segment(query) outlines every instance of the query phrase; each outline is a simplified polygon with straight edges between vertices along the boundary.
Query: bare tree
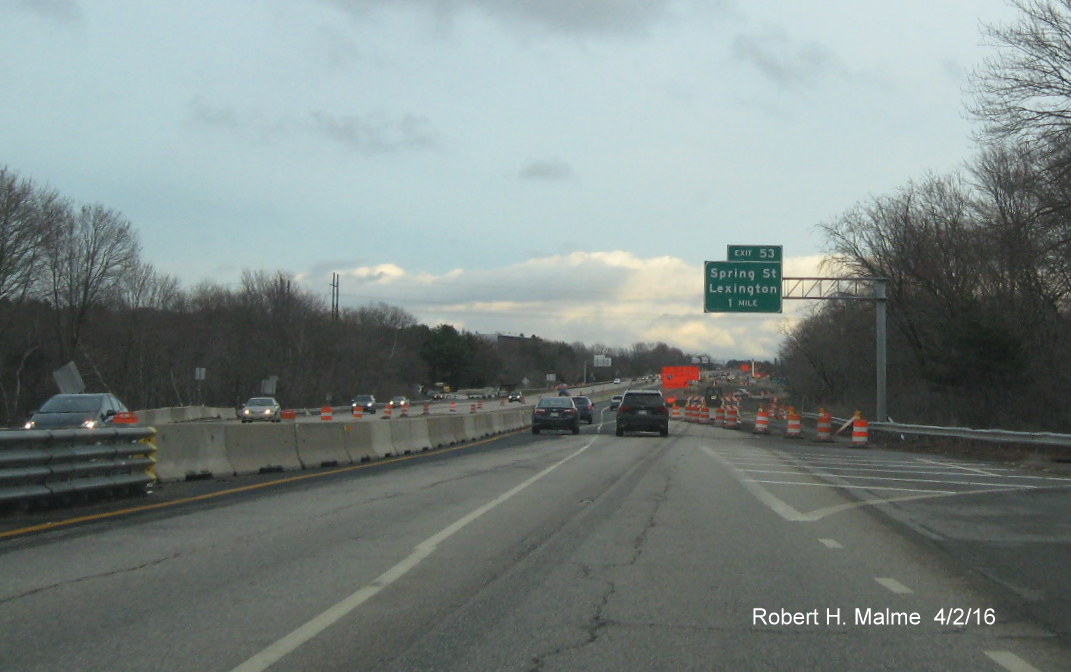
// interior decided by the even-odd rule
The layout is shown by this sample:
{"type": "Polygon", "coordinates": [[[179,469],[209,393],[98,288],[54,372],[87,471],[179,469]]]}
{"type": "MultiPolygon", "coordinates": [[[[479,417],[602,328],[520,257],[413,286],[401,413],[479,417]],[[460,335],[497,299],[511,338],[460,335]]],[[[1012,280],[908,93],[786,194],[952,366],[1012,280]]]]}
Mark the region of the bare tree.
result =
{"type": "Polygon", "coordinates": [[[985,32],[999,51],[973,74],[972,81],[974,103],[969,109],[985,123],[985,130],[990,137],[1001,141],[1026,140],[1036,147],[1058,148],[1067,147],[1071,138],[1071,0],[1012,0],[1012,4],[1021,11],[1020,21],[1010,26],[988,26],[985,32]]]}
{"type": "Polygon", "coordinates": [[[61,222],[50,242],[47,259],[49,294],[55,308],[61,359],[73,358],[78,349],[83,330],[93,308],[118,285],[124,273],[130,272],[138,261],[140,246],[137,235],[128,221],[116,212],[99,205],[84,206],[74,215],[61,222]]]}

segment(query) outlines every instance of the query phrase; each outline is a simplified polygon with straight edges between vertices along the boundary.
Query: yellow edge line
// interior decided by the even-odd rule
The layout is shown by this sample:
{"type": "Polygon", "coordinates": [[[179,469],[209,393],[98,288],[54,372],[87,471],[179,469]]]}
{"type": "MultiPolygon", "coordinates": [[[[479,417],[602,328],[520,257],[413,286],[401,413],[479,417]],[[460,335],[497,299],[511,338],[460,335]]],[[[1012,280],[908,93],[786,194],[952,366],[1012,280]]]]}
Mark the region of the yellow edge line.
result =
{"type": "Polygon", "coordinates": [[[207,500],[222,496],[251,491],[263,488],[291,483],[308,479],[323,477],[362,469],[366,469],[427,456],[431,453],[440,454],[484,444],[519,433],[525,430],[517,430],[486,439],[447,448],[441,448],[430,451],[423,451],[411,455],[388,458],[372,462],[334,469],[326,472],[296,476],[209,493],[192,497],[109,512],[79,517],[0,532],[0,539],[8,538],[80,523],[101,520],[136,513],[161,509],[173,506],[207,500]]]}

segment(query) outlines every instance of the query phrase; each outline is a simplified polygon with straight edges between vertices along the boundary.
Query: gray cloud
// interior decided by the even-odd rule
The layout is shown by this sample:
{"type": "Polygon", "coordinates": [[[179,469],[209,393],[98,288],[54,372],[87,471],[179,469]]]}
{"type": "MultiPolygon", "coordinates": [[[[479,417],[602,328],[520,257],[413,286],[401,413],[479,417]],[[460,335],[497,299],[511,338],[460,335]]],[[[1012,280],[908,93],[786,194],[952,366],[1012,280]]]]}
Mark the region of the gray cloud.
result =
{"type": "Polygon", "coordinates": [[[418,115],[407,114],[398,118],[362,117],[354,115],[338,116],[325,112],[312,113],[312,124],[317,133],[339,144],[362,153],[379,153],[392,152],[410,149],[433,149],[439,145],[439,140],[428,119],[418,115]]]}
{"type": "Polygon", "coordinates": [[[645,34],[654,25],[670,16],[675,8],[682,4],[682,0],[391,0],[322,0],[350,12],[365,15],[372,11],[388,8],[405,7],[428,11],[434,20],[442,26],[449,27],[457,17],[467,11],[477,11],[516,28],[543,32],[578,35],[630,35],[645,34]]]}
{"type": "Polygon", "coordinates": [[[81,24],[84,19],[81,7],[76,0],[9,0],[8,3],[0,3],[0,5],[9,4],[15,8],[64,25],[74,25],[81,24]]]}
{"type": "Polygon", "coordinates": [[[519,177],[523,179],[546,180],[565,180],[570,178],[574,175],[571,166],[564,162],[557,160],[532,160],[522,167],[519,173],[519,177]]]}
{"type": "Polygon", "coordinates": [[[439,137],[428,119],[419,115],[407,114],[392,118],[381,115],[338,115],[323,111],[313,112],[303,117],[288,117],[273,119],[261,112],[211,104],[196,97],[189,105],[189,119],[196,126],[227,132],[235,137],[270,142],[303,135],[321,138],[350,151],[368,154],[388,153],[401,151],[434,149],[440,145],[439,137]]]}
{"type": "Polygon", "coordinates": [[[733,39],[733,51],[740,60],[748,62],[774,83],[787,89],[798,90],[816,83],[832,74],[840,73],[844,71],[833,52],[821,44],[814,42],[796,43],[780,29],[770,29],[761,33],[739,34],[733,39]]]}

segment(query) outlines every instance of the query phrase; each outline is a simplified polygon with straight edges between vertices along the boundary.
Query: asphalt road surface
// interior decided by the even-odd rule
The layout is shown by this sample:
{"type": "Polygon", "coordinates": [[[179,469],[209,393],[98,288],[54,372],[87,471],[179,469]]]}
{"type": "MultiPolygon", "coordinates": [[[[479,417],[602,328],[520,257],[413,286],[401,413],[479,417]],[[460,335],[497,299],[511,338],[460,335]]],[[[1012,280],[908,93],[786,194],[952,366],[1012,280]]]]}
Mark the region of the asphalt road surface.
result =
{"type": "Polygon", "coordinates": [[[6,514],[0,525],[0,671],[145,672],[399,670],[475,671],[632,670],[999,670],[1056,672],[1071,669],[1069,590],[1071,480],[1051,474],[887,450],[859,450],[674,422],[670,435],[613,436],[612,412],[580,433],[514,434],[464,447],[359,467],[219,482],[168,485],[150,499],[72,510],[6,514]]]}

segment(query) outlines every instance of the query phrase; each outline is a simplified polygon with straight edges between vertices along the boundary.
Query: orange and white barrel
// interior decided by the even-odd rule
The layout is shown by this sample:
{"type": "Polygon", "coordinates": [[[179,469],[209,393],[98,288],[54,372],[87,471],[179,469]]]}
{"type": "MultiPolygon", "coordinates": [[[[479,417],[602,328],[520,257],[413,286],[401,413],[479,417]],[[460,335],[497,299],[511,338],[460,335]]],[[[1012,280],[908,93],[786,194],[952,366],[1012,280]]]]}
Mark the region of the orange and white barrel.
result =
{"type": "Polygon", "coordinates": [[[815,441],[822,442],[832,442],[832,418],[825,408],[820,407],[816,425],[816,434],[815,441]]]}
{"type": "Polygon", "coordinates": [[[786,416],[787,421],[785,438],[790,438],[797,439],[802,438],[802,415],[793,407],[789,407],[786,416]]]}
{"type": "Polygon", "coordinates": [[[868,440],[868,421],[862,415],[860,411],[857,411],[853,420],[853,426],[851,443],[852,447],[862,448],[867,446],[868,440]]]}
{"type": "Polygon", "coordinates": [[[321,408],[320,419],[323,421],[333,421],[333,408],[330,406],[324,406],[321,408]]]}
{"type": "Polygon", "coordinates": [[[392,420],[392,416],[393,408],[389,403],[384,409],[384,414],[381,419],[392,420]]]}
{"type": "Polygon", "coordinates": [[[456,400],[452,400],[450,404],[450,412],[452,413],[456,413],[457,411],[457,402],[456,400]]]}
{"type": "Polygon", "coordinates": [[[363,418],[363,406],[360,404],[358,404],[353,407],[352,412],[352,417],[359,420],[363,418]]]}
{"type": "Polygon", "coordinates": [[[769,434],[769,416],[768,412],[764,407],[760,406],[757,411],[756,414],[753,433],[758,434],[769,434]]]}
{"type": "Polygon", "coordinates": [[[717,426],[725,426],[725,408],[720,405],[712,409],[713,413],[713,423],[717,426]]]}

